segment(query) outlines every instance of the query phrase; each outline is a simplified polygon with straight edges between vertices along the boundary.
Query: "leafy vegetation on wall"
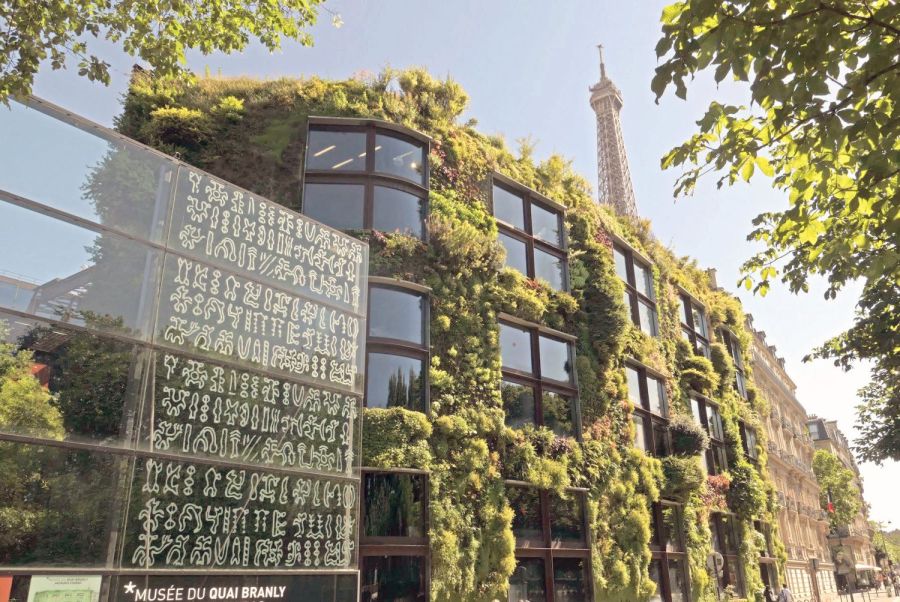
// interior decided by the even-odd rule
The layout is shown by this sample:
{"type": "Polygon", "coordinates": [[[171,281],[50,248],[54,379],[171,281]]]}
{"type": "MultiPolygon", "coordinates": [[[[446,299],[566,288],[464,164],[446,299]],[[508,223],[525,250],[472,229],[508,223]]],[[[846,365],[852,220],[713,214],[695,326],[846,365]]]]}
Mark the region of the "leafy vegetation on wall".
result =
{"type": "Polygon", "coordinates": [[[682,343],[676,285],[705,303],[713,331],[723,325],[736,334],[746,355],[749,340],[737,300],[710,285],[708,275],[689,260],[678,258],[651,236],[648,222],[621,219],[593,201],[590,186],[558,155],[536,162],[527,144],[513,154],[502,139],[477,132],[474,122],[460,122],[468,97],[454,81],[439,81],[419,69],[345,81],[299,80],[203,79],[190,87],[136,73],[118,124],[119,130],[285,205],[298,209],[307,116],[365,116],[402,124],[431,135],[428,245],[398,233],[360,232],[371,246],[371,273],[416,282],[431,287],[430,415],[398,409],[364,411],[363,464],[380,467],[409,467],[430,470],[431,599],[443,601],[504,599],[515,562],[511,510],[505,494],[505,479],[522,480],[564,496],[567,486],[586,489],[595,599],[630,601],[647,599],[656,587],[649,578],[651,504],[665,494],[684,501],[684,524],[694,600],[716,600],[715,588],[705,568],[710,548],[709,515],[732,501],[745,538],[744,571],[750,592],[760,589],[753,520],[774,524],[774,488],[764,479],[765,451],[754,465],[743,455],[737,421],[754,426],[765,444],[759,415],[766,411],[764,401],[754,395],[747,403],[733,390],[734,369],[724,348],[718,345],[712,361],[695,355],[682,343]],[[576,364],[583,428],[582,441],[561,438],[545,427],[506,428],[500,388],[498,313],[505,313],[577,335],[576,364]],[[558,292],[503,266],[503,251],[497,240],[497,226],[489,210],[489,174],[495,170],[566,206],[571,293],[558,292]],[[623,370],[624,357],[633,358],[665,376],[678,453],[662,462],[633,447],[634,429],[623,370]],[[649,337],[631,324],[612,256],[612,237],[623,239],[653,261],[661,336],[649,337]],[[690,415],[689,391],[697,391],[720,401],[733,473],[708,480],[698,457],[709,441],[690,415]]]}

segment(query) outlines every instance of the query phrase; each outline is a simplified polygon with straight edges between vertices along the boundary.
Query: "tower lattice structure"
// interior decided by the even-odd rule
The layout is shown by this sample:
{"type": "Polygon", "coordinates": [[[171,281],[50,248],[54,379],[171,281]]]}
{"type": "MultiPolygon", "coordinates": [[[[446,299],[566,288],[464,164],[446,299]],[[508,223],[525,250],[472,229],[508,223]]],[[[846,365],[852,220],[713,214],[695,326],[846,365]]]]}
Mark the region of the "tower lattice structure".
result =
{"type": "Polygon", "coordinates": [[[602,44],[600,49],[600,81],[589,89],[591,93],[590,103],[596,115],[597,135],[598,203],[611,205],[618,214],[637,217],[636,202],[625,149],[619,112],[623,105],[621,92],[607,76],[603,57],[602,44]]]}

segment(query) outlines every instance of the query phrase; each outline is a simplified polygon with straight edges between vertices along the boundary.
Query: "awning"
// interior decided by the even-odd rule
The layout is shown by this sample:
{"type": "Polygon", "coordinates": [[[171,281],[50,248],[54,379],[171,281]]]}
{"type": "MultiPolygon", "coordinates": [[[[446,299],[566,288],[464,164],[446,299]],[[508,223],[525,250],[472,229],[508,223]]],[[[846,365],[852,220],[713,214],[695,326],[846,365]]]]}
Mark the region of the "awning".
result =
{"type": "Polygon", "coordinates": [[[877,571],[881,570],[880,568],[876,566],[859,563],[855,565],[855,569],[858,570],[866,570],[877,571]]]}

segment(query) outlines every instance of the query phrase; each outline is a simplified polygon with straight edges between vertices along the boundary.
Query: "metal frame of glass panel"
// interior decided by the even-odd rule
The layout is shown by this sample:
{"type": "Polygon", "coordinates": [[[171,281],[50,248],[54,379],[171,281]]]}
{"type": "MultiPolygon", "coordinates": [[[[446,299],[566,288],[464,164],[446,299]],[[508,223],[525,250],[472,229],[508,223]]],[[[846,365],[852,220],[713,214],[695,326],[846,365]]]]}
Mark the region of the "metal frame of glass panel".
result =
{"type": "Polygon", "coordinates": [[[633,404],[632,413],[644,424],[645,442],[644,452],[656,457],[663,457],[669,455],[672,447],[668,430],[668,401],[665,394],[665,378],[634,359],[628,359],[625,363],[625,368],[633,370],[637,373],[639,390],[638,395],[641,404],[633,404]],[[649,387],[649,381],[655,381],[659,384],[662,401],[665,406],[666,414],[659,414],[651,410],[649,387]],[[657,438],[657,432],[662,434],[662,440],[657,438]]]}
{"type": "MultiPolygon", "coordinates": [[[[103,597],[118,591],[118,576],[133,579],[149,575],[264,575],[281,576],[311,575],[311,569],[253,565],[228,568],[218,565],[190,567],[168,564],[134,566],[125,559],[123,526],[133,519],[126,515],[133,493],[130,476],[136,465],[166,464],[201,468],[205,470],[226,469],[275,480],[289,478],[327,479],[333,483],[359,484],[359,436],[361,412],[351,421],[351,443],[356,449],[354,465],[341,474],[323,469],[297,469],[261,458],[219,459],[155,446],[151,448],[145,444],[146,414],[155,401],[151,396],[151,355],[173,353],[196,366],[202,363],[236,371],[254,382],[289,382],[355,398],[358,409],[362,376],[351,384],[330,386],[320,382],[308,386],[309,381],[261,364],[222,353],[212,354],[198,347],[184,348],[160,340],[159,326],[147,332],[98,326],[97,317],[72,321],[70,313],[36,315],[38,303],[0,308],[0,313],[30,330],[40,328],[65,340],[87,337],[99,347],[120,345],[134,355],[126,357],[129,394],[136,404],[124,408],[120,438],[93,440],[89,437],[51,438],[22,432],[0,431],[0,444],[8,446],[37,446],[69,453],[91,453],[124,463],[113,493],[123,514],[111,513],[109,520],[109,552],[101,566],[86,567],[71,563],[60,565],[50,562],[5,566],[2,572],[13,575],[58,574],[91,574],[113,576],[111,583],[105,583],[103,597]]],[[[100,184],[119,186],[101,190],[115,200],[124,200],[124,206],[103,214],[89,211],[84,189],[51,190],[47,197],[29,198],[4,188],[5,178],[0,177],[0,202],[91,233],[104,243],[147,249],[168,258],[188,260],[213,279],[243,278],[256,291],[270,290],[273,295],[303,297],[338,319],[340,311],[356,317],[365,329],[366,271],[368,266],[365,246],[337,232],[326,236],[344,237],[350,246],[360,246],[359,311],[304,288],[296,289],[267,274],[233,266],[227,254],[206,256],[199,251],[174,246],[166,232],[174,207],[179,173],[203,178],[216,194],[231,194],[230,203],[247,202],[257,208],[266,203],[292,220],[302,218],[252,193],[211,178],[208,174],[41,100],[32,98],[14,104],[14,111],[35,111],[28,116],[45,116],[51,128],[96,142],[106,160],[128,159],[127,165],[110,167],[134,178],[134,162],[146,157],[145,191],[157,203],[137,222],[117,222],[127,210],[127,203],[143,197],[126,194],[128,182],[108,180],[100,184]],[[138,226],[148,221],[150,227],[142,232],[138,226]]],[[[162,265],[147,264],[138,324],[155,323],[162,265]]],[[[325,568],[314,571],[316,575],[329,576],[339,590],[338,577],[347,576],[356,584],[355,556],[346,568],[325,568]]],[[[54,295],[62,300],[63,286],[84,287],[87,279],[54,282],[54,295]]],[[[98,165],[84,167],[84,157],[79,157],[81,173],[66,173],[80,181],[91,177],[98,165]]],[[[124,283],[118,287],[127,293],[130,284],[124,283]]],[[[141,283],[141,273],[133,275],[141,283]]],[[[216,311],[215,303],[206,310],[216,311]]]]}
{"type": "MultiPolygon", "coordinates": [[[[539,515],[541,524],[541,538],[533,540],[521,540],[517,538],[515,554],[517,559],[538,558],[544,560],[544,577],[547,596],[546,602],[553,602],[555,590],[553,560],[561,558],[577,558],[585,561],[585,590],[591,600],[592,582],[590,561],[591,555],[590,532],[585,503],[587,490],[582,488],[568,488],[567,492],[581,501],[580,506],[582,521],[582,528],[586,538],[581,542],[567,542],[554,541],[552,535],[553,519],[551,505],[553,499],[547,490],[538,490],[539,515]]],[[[522,481],[506,480],[507,490],[512,488],[527,489],[537,489],[532,485],[522,481]]]]}
{"type": "Polygon", "coordinates": [[[689,341],[695,352],[709,358],[710,354],[709,324],[705,306],[683,289],[679,289],[678,294],[680,302],[680,327],[684,338],[689,341]],[[696,318],[699,314],[702,323],[698,323],[696,318]],[[707,332],[705,336],[702,331],[707,332]]]}
{"type": "MultiPolygon", "coordinates": [[[[535,259],[537,252],[543,252],[561,261],[561,291],[569,291],[568,246],[568,242],[565,224],[566,207],[498,173],[492,173],[490,185],[492,191],[497,187],[523,200],[524,230],[498,219],[497,223],[500,233],[525,244],[526,271],[524,275],[531,279],[537,278],[535,259]],[[557,216],[560,244],[554,244],[537,236],[533,231],[533,221],[532,209],[534,205],[557,216]]],[[[492,214],[494,214],[492,201],[492,214]]]]}
{"type": "Polygon", "coordinates": [[[651,505],[651,515],[652,535],[650,544],[652,560],[659,562],[660,570],[659,595],[665,602],[671,602],[673,598],[672,569],[675,568],[681,572],[683,589],[680,600],[685,601],[691,600],[688,558],[682,525],[683,517],[682,504],[669,501],[662,500],[651,505]],[[672,545],[662,541],[665,526],[664,513],[666,509],[674,512],[676,523],[674,531],[676,542],[672,545]]]}

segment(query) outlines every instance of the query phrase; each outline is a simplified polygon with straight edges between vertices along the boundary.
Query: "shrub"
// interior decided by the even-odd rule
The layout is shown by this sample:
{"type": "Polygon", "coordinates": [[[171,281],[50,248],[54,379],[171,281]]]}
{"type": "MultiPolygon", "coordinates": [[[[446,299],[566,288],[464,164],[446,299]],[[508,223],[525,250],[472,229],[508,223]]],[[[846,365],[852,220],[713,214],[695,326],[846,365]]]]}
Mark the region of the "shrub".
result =
{"type": "Polygon", "coordinates": [[[700,490],[706,478],[703,470],[696,458],[685,458],[674,456],[669,456],[661,460],[664,479],[661,495],[666,498],[686,502],[691,494],[700,490]]]}
{"type": "Polygon", "coordinates": [[[673,451],[675,455],[687,457],[699,455],[707,449],[709,445],[709,437],[704,428],[691,417],[686,415],[676,415],[670,420],[669,429],[672,441],[673,451]]]}
{"type": "Polygon", "coordinates": [[[148,133],[155,142],[190,149],[196,149],[203,145],[210,137],[210,125],[208,117],[199,110],[182,107],[166,107],[154,109],[150,114],[149,131],[148,133]]]}
{"type": "Polygon", "coordinates": [[[234,96],[224,96],[210,111],[215,115],[233,123],[239,122],[245,114],[244,101],[234,96]]]}

